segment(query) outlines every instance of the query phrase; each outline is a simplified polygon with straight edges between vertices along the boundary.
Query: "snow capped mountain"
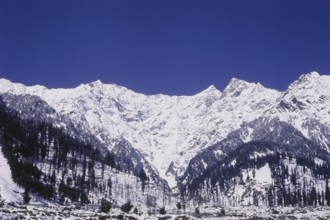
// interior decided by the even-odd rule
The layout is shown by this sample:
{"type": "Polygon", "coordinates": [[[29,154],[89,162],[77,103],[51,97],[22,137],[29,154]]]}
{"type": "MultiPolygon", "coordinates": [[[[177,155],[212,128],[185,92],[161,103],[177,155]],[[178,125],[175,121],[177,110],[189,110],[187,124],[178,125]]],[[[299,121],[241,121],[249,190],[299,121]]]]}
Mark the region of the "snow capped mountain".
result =
{"type": "Polygon", "coordinates": [[[330,141],[329,131],[330,121],[330,106],[327,104],[330,100],[330,76],[326,75],[320,75],[316,72],[302,75],[294,82],[290,85],[288,89],[279,100],[277,104],[265,114],[269,117],[278,117],[283,121],[287,122],[303,133],[306,138],[316,141],[326,149],[330,151],[329,145],[330,141]]]}
{"type": "MultiPolygon", "coordinates": [[[[25,94],[38,96],[49,104],[58,114],[68,118],[75,124],[96,137],[102,143],[112,151],[120,139],[125,139],[135,148],[141,152],[144,158],[157,169],[161,177],[166,179],[171,187],[177,186],[176,178],[183,175],[191,159],[209,147],[225,139],[230,133],[259,118],[270,121],[275,118],[290,124],[300,131],[308,139],[321,144],[324,148],[329,150],[330,105],[328,105],[330,98],[330,76],[321,76],[315,72],[303,75],[291,84],[286,92],[281,92],[266,88],[258,83],[251,83],[233,78],[222,93],[213,86],[193,96],[169,96],[161,94],[153,95],[144,95],[114,84],[104,84],[99,80],[88,84],[84,84],[72,89],[51,89],[41,86],[25,86],[21,84],[13,83],[5,79],[0,79],[0,93],[25,94]]],[[[251,141],[254,127],[250,127],[245,129],[242,139],[244,143],[251,141]]]]}

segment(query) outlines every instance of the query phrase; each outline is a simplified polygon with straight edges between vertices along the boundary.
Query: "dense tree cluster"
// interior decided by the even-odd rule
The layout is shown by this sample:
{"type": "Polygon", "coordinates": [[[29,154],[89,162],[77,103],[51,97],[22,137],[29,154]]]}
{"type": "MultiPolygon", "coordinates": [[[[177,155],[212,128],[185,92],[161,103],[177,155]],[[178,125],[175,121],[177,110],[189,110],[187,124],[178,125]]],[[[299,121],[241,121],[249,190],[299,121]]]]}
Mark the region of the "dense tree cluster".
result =
{"type": "MultiPolygon", "coordinates": [[[[1,104],[0,111],[0,120],[1,142],[3,154],[7,158],[12,174],[13,180],[18,184],[34,192],[38,193],[48,200],[54,199],[57,193],[62,197],[68,197],[73,201],[85,203],[89,201],[86,194],[90,187],[95,187],[95,178],[94,167],[95,161],[111,164],[114,161],[104,161],[99,151],[88,144],[81,142],[67,134],[61,129],[55,127],[48,123],[30,120],[22,120],[17,113],[9,111],[1,104]],[[65,176],[65,172],[60,176],[55,175],[59,172],[61,167],[61,170],[70,169],[73,173],[77,173],[80,168],[83,174],[79,175],[73,175],[73,185],[68,185],[64,180],[65,176]],[[48,169],[42,170],[35,164],[43,163],[48,165],[48,169]],[[56,186],[56,182],[61,182],[60,186],[56,186]]],[[[28,191],[24,195],[24,201],[28,202],[28,191]]]]}
{"type": "MultiPolygon", "coordinates": [[[[71,136],[69,131],[42,120],[26,119],[22,119],[20,114],[6,107],[0,96],[0,143],[2,151],[9,164],[14,182],[26,189],[23,195],[24,202],[29,203],[31,193],[36,193],[46,199],[65,204],[69,202],[84,204],[96,201],[90,201],[90,192],[105,193],[105,197],[110,196],[113,188],[113,184],[110,177],[105,177],[104,174],[106,167],[111,167],[116,170],[132,174],[138,177],[142,186],[142,191],[144,191],[149,179],[142,165],[135,167],[130,154],[116,155],[114,152],[100,153],[99,149],[75,136],[71,136]],[[97,180],[96,173],[100,168],[103,181],[97,180]]],[[[117,147],[122,150],[128,148],[122,147],[117,147]]]]}
{"type": "MultiPolygon", "coordinates": [[[[329,180],[330,176],[330,163],[325,160],[324,163],[316,163],[313,156],[306,154],[299,154],[285,150],[275,144],[262,142],[247,144],[228,155],[215,166],[209,168],[203,173],[192,180],[188,185],[181,186],[182,198],[192,198],[202,203],[209,197],[219,198],[223,195],[234,185],[246,185],[255,175],[256,171],[267,164],[269,165],[271,172],[271,176],[274,182],[268,190],[264,203],[270,206],[321,206],[330,204],[329,180]],[[322,182],[322,189],[317,186],[315,182],[310,180],[309,177],[316,178],[322,182]],[[243,178],[242,171],[253,171],[249,172],[251,176],[247,175],[246,179],[243,178]],[[295,165],[289,166],[290,162],[295,165]],[[209,195],[204,194],[209,193],[209,195]]],[[[258,205],[258,192],[255,192],[253,205],[258,205]]]]}

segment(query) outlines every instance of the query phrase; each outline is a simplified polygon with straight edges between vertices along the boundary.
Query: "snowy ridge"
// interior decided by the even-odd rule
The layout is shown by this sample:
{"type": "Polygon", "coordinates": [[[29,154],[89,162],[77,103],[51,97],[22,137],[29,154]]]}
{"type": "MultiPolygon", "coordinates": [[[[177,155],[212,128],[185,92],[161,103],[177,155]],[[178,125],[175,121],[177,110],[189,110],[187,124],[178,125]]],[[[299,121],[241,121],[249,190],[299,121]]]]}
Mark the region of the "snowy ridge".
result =
{"type": "Polygon", "coordinates": [[[324,130],[328,130],[330,123],[330,106],[327,104],[330,100],[330,75],[320,75],[316,72],[311,72],[311,73],[302,75],[294,82],[290,85],[288,89],[279,100],[276,106],[266,113],[266,116],[271,117],[277,116],[281,120],[291,124],[301,132],[303,133],[306,138],[317,141],[325,148],[330,151],[329,145],[330,146],[329,137],[324,130]],[[325,125],[323,127],[319,124],[325,125]]]}
{"type": "MultiPolygon", "coordinates": [[[[84,84],[72,89],[51,89],[41,86],[25,86],[21,84],[13,83],[5,79],[0,79],[0,93],[27,94],[39,96],[44,100],[60,114],[68,117],[74,122],[95,136],[110,149],[114,147],[117,139],[124,138],[135,148],[139,150],[148,161],[157,168],[161,177],[165,178],[173,188],[177,184],[175,179],[183,174],[191,159],[207,148],[226,138],[228,134],[238,129],[243,125],[262,117],[271,119],[276,117],[292,125],[303,133],[305,137],[311,140],[320,142],[328,151],[330,137],[326,137],[327,131],[323,125],[330,126],[330,97],[330,76],[322,76],[315,72],[301,76],[298,80],[291,84],[286,92],[281,92],[263,87],[260,83],[251,83],[233,78],[223,92],[212,86],[198,94],[191,96],[144,95],[114,84],[104,84],[98,80],[88,84],[84,84]]],[[[243,138],[245,142],[250,142],[253,130],[247,130],[243,138]]]]}

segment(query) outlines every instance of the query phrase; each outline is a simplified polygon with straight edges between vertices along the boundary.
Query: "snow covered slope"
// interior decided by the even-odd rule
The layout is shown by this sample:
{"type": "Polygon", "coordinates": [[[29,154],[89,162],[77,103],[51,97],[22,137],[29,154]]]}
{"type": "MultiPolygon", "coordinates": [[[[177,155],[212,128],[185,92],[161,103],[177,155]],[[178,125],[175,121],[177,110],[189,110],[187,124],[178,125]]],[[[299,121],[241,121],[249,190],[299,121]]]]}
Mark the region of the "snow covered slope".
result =
{"type": "MultiPolygon", "coordinates": [[[[5,79],[0,79],[0,93],[27,94],[39,96],[44,100],[60,114],[70,118],[76,124],[97,137],[100,141],[112,149],[118,139],[123,138],[129,141],[134,148],[138,149],[149,162],[156,167],[162,177],[166,179],[172,187],[176,186],[175,178],[182,175],[191,159],[206,148],[224,139],[229,133],[238,129],[243,125],[261,117],[278,118],[293,125],[308,138],[323,142],[324,147],[328,149],[329,144],[324,125],[330,126],[330,107],[326,104],[329,99],[330,83],[329,76],[321,76],[314,72],[302,76],[290,86],[288,90],[284,93],[264,87],[258,83],[251,83],[233,78],[222,93],[213,86],[193,96],[169,96],[161,94],[153,95],[146,95],[134,92],[126,88],[112,84],[104,84],[99,80],[88,84],[84,84],[72,89],[48,89],[42,86],[25,86],[21,84],[13,83],[5,79]]],[[[244,141],[248,142],[251,137],[247,134],[244,141]]]]}
{"type": "Polygon", "coordinates": [[[23,190],[14,183],[12,179],[11,171],[6,158],[4,158],[1,147],[0,145],[0,193],[0,197],[1,199],[6,201],[7,202],[18,202],[22,200],[22,195],[21,195],[23,190]]]}
{"type": "Polygon", "coordinates": [[[316,72],[300,76],[296,81],[292,83],[276,105],[265,114],[269,117],[274,117],[274,114],[283,121],[287,122],[303,133],[306,138],[313,140],[317,142],[330,152],[330,138],[329,134],[330,120],[330,75],[320,75],[316,72]]]}

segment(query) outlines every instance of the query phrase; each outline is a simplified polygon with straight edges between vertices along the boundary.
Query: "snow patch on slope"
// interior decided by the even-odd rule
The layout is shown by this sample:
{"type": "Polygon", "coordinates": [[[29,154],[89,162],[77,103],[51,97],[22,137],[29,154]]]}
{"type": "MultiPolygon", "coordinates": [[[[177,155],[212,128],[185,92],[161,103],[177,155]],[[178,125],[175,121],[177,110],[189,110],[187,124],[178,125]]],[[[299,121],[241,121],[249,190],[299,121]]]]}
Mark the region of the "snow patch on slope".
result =
{"type": "Polygon", "coordinates": [[[271,184],[272,182],[271,172],[268,162],[267,164],[259,169],[256,170],[255,175],[255,179],[258,183],[265,184],[271,184]]]}
{"type": "Polygon", "coordinates": [[[1,146],[0,149],[0,193],[3,200],[4,198],[6,202],[17,202],[21,200],[22,200],[22,190],[13,182],[10,168],[7,162],[7,159],[3,156],[1,146]]]}

